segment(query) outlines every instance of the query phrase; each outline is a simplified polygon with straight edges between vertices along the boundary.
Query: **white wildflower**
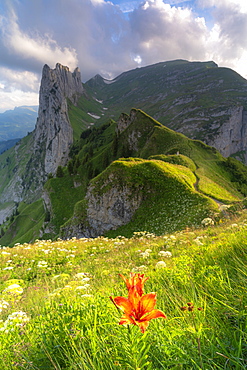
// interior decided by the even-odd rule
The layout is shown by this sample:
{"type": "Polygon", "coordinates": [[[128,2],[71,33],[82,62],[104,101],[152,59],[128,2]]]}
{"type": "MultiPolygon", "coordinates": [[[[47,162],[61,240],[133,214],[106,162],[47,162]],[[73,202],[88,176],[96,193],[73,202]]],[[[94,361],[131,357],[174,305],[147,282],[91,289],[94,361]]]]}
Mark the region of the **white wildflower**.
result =
{"type": "Polygon", "coordinates": [[[158,261],[155,266],[156,269],[161,269],[166,267],[166,263],[163,261],[158,261]]]}
{"type": "Polygon", "coordinates": [[[169,251],[161,251],[157,254],[162,257],[168,258],[172,257],[172,253],[169,251]]]}
{"type": "Polygon", "coordinates": [[[9,304],[9,303],[4,300],[1,299],[0,302],[0,312],[4,311],[2,310],[8,308],[9,304]]]}
{"type": "Polygon", "coordinates": [[[229,205],[223,204],[219,206],[219,210],[222,212],[224,212],[228,210],[231,206],[229,205]]]}
{"type": "Polygon", "coordinates": [[[80,290],[84,290],[84,291],[88,289],[89,289],[90,285],[88,284],[84,284],[86,285],[77,286],[75,289],[76,291],[80,290]]]}
{"type": "Polygon", "coordinates": [[[85,298],[87,297],[90,298],[88,297],[93,297],[93,295],[89,294],[84,294],[80,296],[80,298],[85,297],[85,298]]]}
{"type": "Polygon", "coordinates": [[[48,263],[45,261],[39,261],[37,265],[37,267],[42,268],[44,268],[48,267],[48,263]]]}
{"type": "Polygon", "coordinates": [[[197,246],[203,245],[203,244],[200,239],[202,238],[198,237],[195,239],[194,240],[195,244],[199,245],[197,246]]]}
{"type": "Polygon", "coordinates": [[[213,222],[212,218],[207,217],[209,218],[204,218],[201,222],[202,225],[205,226],[209,226],[214,225],[214,220],[213,222]]]}
{"type": "Polygon", "coordinates": [[[87,277],[88,273],[80,272],[82,273],[78,273],[73,277],[79,280],[84,278],[87,277]]]}
{"type": "Polygon", "coordinates": [[[148,258],[150,256],[149,252],[145,251],[146,252],[141,252],[140,255],[144,258],[148,258]]]}
{"type": "Polygon", "coordinates": [[[8,316],[7,320],[4,323],[3,327],[0,328],[0,331],[5,331],[3,332],[7,333],[10,331],[15,331],[13,330],[17,327],[21,327],[25,326],[27,322],[29,322],[30,319],[26,313],[22,311],[16,311],[18,312],[14,312],[8,316]]]}
{"type": "Polygon", "coordinates": [[[138,266],[132,269],[132,272],[141,272],[147,270],[147,266],[143,265],[139,266],[138,266]]]}
{"type": "Polygon", "coordinates": [[[19,295],[23,293],[23,288],[18,284],[13,284],[9,286],[4,289],[2,293],[4,294],[8,294],[19,295]]]}

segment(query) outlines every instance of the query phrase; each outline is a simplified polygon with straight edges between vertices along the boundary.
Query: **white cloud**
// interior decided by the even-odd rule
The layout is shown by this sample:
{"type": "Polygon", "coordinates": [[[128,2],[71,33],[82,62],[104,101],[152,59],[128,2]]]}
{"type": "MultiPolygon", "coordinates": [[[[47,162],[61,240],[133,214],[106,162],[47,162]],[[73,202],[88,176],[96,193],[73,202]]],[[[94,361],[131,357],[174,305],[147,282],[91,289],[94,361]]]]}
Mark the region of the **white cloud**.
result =
{"type": "Polygon", "coordinates": [[[75,49],[67,47],[61,48],[47,33],[41,36],[34,32],[32,35],[27,33],[20,29],[18,23],[18,19],[12,8],[9,14],[8,25],[4,31],[5,35],[5,45],[8,50],[12,53],[24,59],[33,59],[43,64],[44,59],[46,59],[46,63],[52,66],[56,64],[58,61],[63,64],[68,66],[73,69],[78,65],[78,62],[75,49]]]}
{"type": "Polygon", "coordinates": [[[6,92],[1,89],[0,90],[0,98],[1,104],[0,109],[0,113],[2,113],[7,110],[12,109],[19,106],[25,105],[30,106],[39,104],[38,99],[38,94],[34,92],[24,92],[21,90],[11,90],[6,92]]]}
{"type": "Polygon", "coordinates": [[[18,102],[20,98],[19,91],[24,91],[23,98],[31,99],[33,93],[38,94],[42,68],[45,63],[54,68],[57,62],[69,66],[72,71],[78,64],[84,82],[99,72],[104,78],[113,78],[124,71],[141,66],[174,59],[202,60],[213,60],[221,66],[230,67],[247,76],[245,61],[247,50],[247,0],[195,0],[193,10],[191,1],[169,0],[110,0],[73,0],[69,1],[57,0],[32,1],[28,0],[15,1],[5,0],[5,10],[0,17],[0,89],[1,93],[0,110],[9,98],[12,102],[14,96],[3,99],[3,93],[15,95],[15,89],[18,102]],[[30,96],[24,95],[30,92],[30,96]]]}
{"type": "Polygon", "coordinates": [[[19,71],[7,68],[1,67],[0,68],[0,72],[2,88],[7,92],[8,91],[12,91],[12,93],[14,89],[25,91],[28,91],[37,92],[40,82],[38,78],[37,74],[27,71],[19,71]]]}
{"type": "Polygon", "coordinates": [[[247,49],[246,45],[247,33],[247,0],[200,0],[198,3],[206,8],[212,7],[212,16],[214,21],[214,25],[211,30],[207,45],[208,54],[217,62],[221,65],[224,65],[234,69],[241,73],[247,77],[247,71],[243,67],[243,61],[245,58],[247,49]]]}
{"type": "Polygon", "coordinates": [[[0,67],[0,112],[4,112],[5,110],[12,109],[16,106],[27,105],[38,105],[38,94],[40,83],[40,81],[37,74],[27,71],[19,71],[7,68],[0,67]]]}
{"type": "Polygon", "coordinates": [[[190,9],[186,8],[174,7],[164,3],[162,0],[147,0],[142,6],[134,11],[130,17],[132,28],[132,33],[135,37],[135,53],[140,56],[145,63],[153,63],[157,61],[180,58],[187,59],[204,59],[206,54],[205,44],[208,34],[204,18],[197,17],[190,9]]]}

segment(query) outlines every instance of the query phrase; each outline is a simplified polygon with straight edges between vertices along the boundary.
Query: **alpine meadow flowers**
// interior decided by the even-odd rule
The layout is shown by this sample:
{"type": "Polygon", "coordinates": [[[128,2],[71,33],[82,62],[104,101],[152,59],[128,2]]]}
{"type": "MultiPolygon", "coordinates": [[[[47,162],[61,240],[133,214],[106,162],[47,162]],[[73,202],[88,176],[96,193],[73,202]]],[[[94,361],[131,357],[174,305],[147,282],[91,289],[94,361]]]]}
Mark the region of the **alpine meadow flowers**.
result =
{"type": "Polygon", "coordinates": [[[156,293],[149,293],[144,295],[144,284],[148,279],[148,277],[144,277],[144,274],[139,274],[130,273],[130,277],[129,279],[120,274],[121,277],[124,281],[128,290],[128,298],[120,297],[110,298],[117,308],[121,309],[124,313],[120,320],[119,325],[131,324],[136,325],[140,328],[141,332],[144,333],[148,326],[151,319],[158,318],[166,318],[166,315],[161,311],[154,308],[156,304],[156,293]]]}

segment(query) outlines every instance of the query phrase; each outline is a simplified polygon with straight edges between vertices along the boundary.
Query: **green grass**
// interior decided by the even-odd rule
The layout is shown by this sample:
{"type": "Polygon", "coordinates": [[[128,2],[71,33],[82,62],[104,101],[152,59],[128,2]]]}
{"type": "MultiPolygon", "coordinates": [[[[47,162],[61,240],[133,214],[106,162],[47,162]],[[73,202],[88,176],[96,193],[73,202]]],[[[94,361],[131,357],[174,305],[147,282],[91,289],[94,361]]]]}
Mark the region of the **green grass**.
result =
{"type": "Polygon", "coordinates": [[[178,230],[187,226],[198,225],[202,219],[217,212],[218,208],[216,204],[204,195],[199,193],[194,189],[194,185],[196,178],[192,171],[187,167],[173,164],[158,160],[146,160],[138,158],[128,158],[115,161],[103,172],[91,182],[91,193],[99,203],[102,197],[110,198],[113,189],[117,190],[120,198],[126,192],[125,196],[133,205],[141,199],[140,206],[135,212],[129,223],[114,230],[107,232],[108,236],[117,236],[119,233],[128,237],[132,235],[135,230],[144,230],[155,233],[157,235],[178,230]]]}
{"type": "Polygon", "coordinates": [[[99,117],[102,115],[102,107],[100,103],[93,99],[88,96],[82,95],[84,96],[80,97],[76,106],[69,101],[68,100],[69,112],[69,118],[71,125],[73,129],[74,141],[78,140],[82,131],[88,128],[92,123],[95,124],[97,123],[97,119],[89,115],[88,113],[92,114],[99,117]]]}
{"type": "Polygon", "coordinates": [[[8,228],[4,235],[0,240],[2,245],[12,245],[16,242],[24,243],[28,240],[33,241],[40,236],[40,232],[44,223],[45,213],[42,200],[41,199],[37,201],[30,204],[26,204],[25,202],[20,203],[19,210],[20,214],[14,217],[13,221],[9,223],[8,228]]]}
{"type": "Polygon", "coordinates": [[[46,183],[44,188],[47,193],[51,202],[51,206],[50,215],[52,220],[49,227],[53,228],[53,237],[59,233],[59,227],[62,225],[72,216],[75,204],[83,198],[85,194],[85,185],[77,178],[78,186],[75,186],[74,182],[75,178],[71,176],[67,173],[64,173],[64,177],[54,178],[51,179],[46,183]]]}
{"type": "Polygon", "coordinates": [[[135,370],[180,369],[243,369],[247,367],[246,324],[246,313],[247,299],[246,290],[247,270],[246,215],[242,214],[240,220],[234,220],[222,225],[196,230],[190,229],[157,237],[147,232],[139,232],[129,239],[120,236],[114,239],[100,237],[95,239],[73,239],[65,241],[37,241],[33,244],[18,245],[0,250],[0,300],[4,299],[9,305],[2,309],[0,327],[0,367],[5,370],[19,369],[60,370],[82,369],[87,370],[131,369],[135,370]],[[108,296],[127,296],[127,291],[123,281],[119,278],[119,273],[128,276],[131,271],[144,273],[150,278],[145,284],[145,293],[157,292],[157,302],[156,307],[164,312],[168,318],[151,320],[146,331],[143,335],[137,326],[124,327],[118,324],[121,314],[114,306],[108,296]],[[4,289],[13,284],[18,284],[23,288],[23,292],[15,295],[5,293],[4,289]],[[26,313],[11,323],[9,318],[16,311],[26,313]],[[182,306],[188,308],[188,301],[195,307],[192,312],[180,310],[182,306]],[[155,267],[158,261],[164,261],[167,267],[161,268],[155,267]],[[160,252],[170,252],[170,257],[162,256],[160,252]],[[28,320],[21,319],[27,316],[28,320]]]}
{"type": "Polygon", "coordinates": [[[218,200],[224,202],[232,202],[237,201],[240,199],[229,192],[223,187],[204,176],[200,174],[200,179],[198,184],[198,188],[201,192],[218,200]]]}

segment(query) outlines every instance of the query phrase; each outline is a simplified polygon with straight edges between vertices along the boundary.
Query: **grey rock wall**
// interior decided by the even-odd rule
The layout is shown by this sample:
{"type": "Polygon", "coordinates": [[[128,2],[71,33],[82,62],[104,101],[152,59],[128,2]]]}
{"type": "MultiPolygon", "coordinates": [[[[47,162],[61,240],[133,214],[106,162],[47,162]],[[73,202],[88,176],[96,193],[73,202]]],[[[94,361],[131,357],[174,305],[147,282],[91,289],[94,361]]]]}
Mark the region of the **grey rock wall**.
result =
{"type": "Polygon", "coordinates": [[[83,92],[83,88],[79,69],[77,67],[72,74],[67,67],[57,64],[55,69],[51,69],[46,65],[44,66],[42,76],[39,99],[39,110],[38,117],[35,129],[35,140],[34,145],[35,153],[44,151],[44,160],[43,164],[45,173],[50,173],[55,174],[57,167],[66,165],[70,148],[73,142],[73,130],[69,121],[67,99],[70,99],[75,106],[76,102],[83,92]]]}
{"type": "Polygon", "coordinates": [[[227,110],[221,112],[222,115],[228,115],[229,117],[223,124],[216,127],[214,138],[206,140],[209,145],[215,147],[224,157],[228,157],[237,153],[243,153],[241,158],[239,154],[239,159],[244,159],[245,165],[247,162],[247,113],[242,106],[234,106],[236,107],[231,107],[227,110]]]}
{"type": "Polygon", "coordinates": [[[107,231],[114,230],[123,225],[128,224],[136,211],[140,206],[145,196],[142,189],[136,189],[135,191],[126,185],[121,186],[115,177],[113,182],[112,174],[101,186],[103,188],[107,187],[108,190],[101,194],[94,191],[94,186],[96,185],[91,184],[88,189],[86,197],[87,206],[86,216],[83,222],[77,221],[75,217],[72,217],[71,222],[61,229],[61,235],[65,238],[70,238],[74,236],[78,238],[85,237],[96,237],[102,235],[107,231]]]}
{"type": "Polygon", "coordinates": [[[12,150],[12,154],[4,161],[0,165],[2,169],[6,168],[2,176],[0,184],[0,223],[12,213],[14,208],[13,203],[23,201],[31,202],[40,198],[42,194],[42,189],[49,173],[55,174],[56,170],[59,165],[66,165],[70,148],[73,142],[73,130],[69,121],[67,100],[69,99],[73,104],[77,103],[78,99],[84,92],[80,72],[78,68],[72,73],[65,67],[58,63],[55,69],[51,69],[49,66],[45,65],[43,69],[39,98],[39,108],[38,117],[34,131],[18,143],[12,150]],[[6,204],[7,202],[11,202],[10,205],[6,204]]]}

